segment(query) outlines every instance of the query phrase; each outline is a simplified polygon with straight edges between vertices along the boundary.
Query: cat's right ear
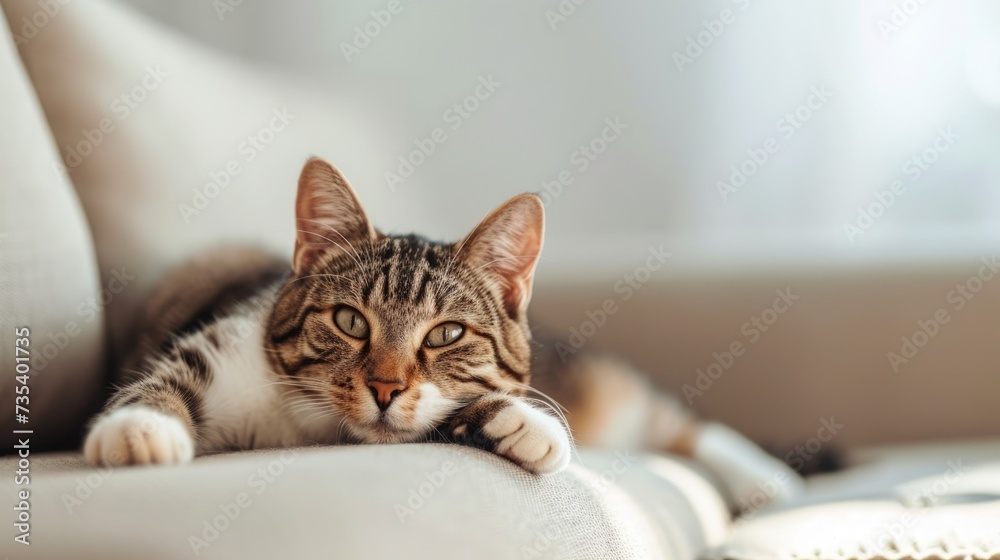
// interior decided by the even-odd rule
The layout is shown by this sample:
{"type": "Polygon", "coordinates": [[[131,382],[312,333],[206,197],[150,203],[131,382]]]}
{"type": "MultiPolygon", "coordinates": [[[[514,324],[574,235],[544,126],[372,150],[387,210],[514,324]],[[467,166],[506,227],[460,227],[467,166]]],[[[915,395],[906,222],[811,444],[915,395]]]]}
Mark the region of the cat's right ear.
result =
{"type": "Polygon", "coordinates": [[[321,256],[339,252],[354,253],[357,245],[375,239],[376,233],[367,217],[353,188],[336,168],[321,158],[313,157],[307,161],[300,176],[296,201],[296,224],[297,234],[292,266],[298,275],[307,274],[321,256]]]}

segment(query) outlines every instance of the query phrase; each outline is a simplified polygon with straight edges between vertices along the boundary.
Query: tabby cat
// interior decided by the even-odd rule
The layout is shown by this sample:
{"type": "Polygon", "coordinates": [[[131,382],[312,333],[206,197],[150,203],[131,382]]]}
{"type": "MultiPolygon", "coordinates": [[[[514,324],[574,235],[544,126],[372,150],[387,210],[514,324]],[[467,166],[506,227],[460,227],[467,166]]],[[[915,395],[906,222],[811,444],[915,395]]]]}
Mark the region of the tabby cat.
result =
{"type": "Polygon", "coordinates": [[[697,422],[675,399],[651,389],[640,375],[610,357],[584,356],[563,364],[543,345],[533,343],[526,316],[534,272],[543,243],[544,216],[542,201],[531,193],[514,197],[487,216],[467,237],[455,244],[438,243],[412,235],[386,235],[373,228],[351,186],[335,167],[316,157],[307,162],[299,179],[296,211],[298,231],[291,265],[257,251],[232,249],[207,255],[173,273],[150,301],[136,351],[122,385],[92,425],[84,445],[85,457],[94,464],[185,463],[198,454],[229,450],[314,444],[445,441],[489,450],[535,473],[555,473],[566,467],[572,454],[570,427],[578,444],[667,451],[702,458],[738,494],[782,466],[731,431],[697,422]],[[739,460],[717,453],[719,447],[740,450],[764,466],[749,475],[728,473],[739,460]],[[569,409],[566,415],[530,395],[546,393],[569,409]]]}

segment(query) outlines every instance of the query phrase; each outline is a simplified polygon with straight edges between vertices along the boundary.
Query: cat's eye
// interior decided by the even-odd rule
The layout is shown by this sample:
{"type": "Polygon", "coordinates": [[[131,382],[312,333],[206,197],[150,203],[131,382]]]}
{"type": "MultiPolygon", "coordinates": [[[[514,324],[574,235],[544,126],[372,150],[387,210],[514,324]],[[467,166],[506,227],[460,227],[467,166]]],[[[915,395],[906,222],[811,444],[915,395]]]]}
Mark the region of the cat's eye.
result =
{"type": "Polygon", "coordinates": [[[451,344],[458,340],[463,334],[465,330],[464,326],[455,322],[447,322],[436,326],[427,335],[424,342],[425,346],[432,348],[436,348],[446,346],[451,344]]]}
{"type": "Polygon", "coordinates": [[[367,339],[369,335],[369,327],[367,321],[358,310],[350,307],[342,307],[335,312],[334,319],[337,326],[347,335],[359,339],[367,339]]]}

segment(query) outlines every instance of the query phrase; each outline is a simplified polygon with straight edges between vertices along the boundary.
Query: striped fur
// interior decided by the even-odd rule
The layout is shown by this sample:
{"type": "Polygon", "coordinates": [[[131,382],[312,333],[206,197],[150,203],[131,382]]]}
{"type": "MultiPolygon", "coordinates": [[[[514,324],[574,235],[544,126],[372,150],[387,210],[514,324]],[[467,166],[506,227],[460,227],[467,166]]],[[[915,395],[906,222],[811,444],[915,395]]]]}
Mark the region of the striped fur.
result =
{"type": "Polygon", "coordinates": [[[352,188],[335,168],[315,158],[302,169],[296,206],[298,231],[291,265],[258,251],[232,248],[207,254],[172,274],[150,301],[134,358],[129,359],[122,385],[92,425],[84,446],[86,458],[96,464],[188,462],[194,455],[228,450],[324,443],[395,443],[436,440],[474,446],[502,455],[534,473],[559,472],[570,461],[570,427],[582,444],[634,449],[646,448],[694,454],[698,424],[677,401],[655,391],[632,369],[613,359],[585,356],[560,365],[547,345],[533,344],[526,316],[534,270],[542,245],[544,222],[541,202],[535,195],[516,196],[485,218],[464,240],[450,245],[412,235],[388,236],[374,230],[352,188]],[[529,397],[533,374],[537,388],[568,407],[569,427],[529,397]],[[461,333],[452,339],[434,338],[439,333],[461,333]]]}
{"type": "Polygon", "coordinates": [[[314,158],[303,169],[297,204],[298,235],[291,270],[258,253],[226,251],[206,256],[173,275],[152,301],[130,375],[92,426],[84,451],[93,463],[139,463],[185,461],[194,453],[320,442],[394,443],[445,439],[495,451],[538,473],[562,469],[569,460],[570,442],[566,429],[551,415],[533,407],[522,398],[530,383],[531,347],[526,315],[534,267],[542,245],[543,219],[540,200],[531,194],[515,197],[485,219],[468,237],[456,244],[437,243],[414,235],[386,236],[372,228],[352,188],[332,166],[314,158]],[[343,309],[358,313],[369,329],[364,339],[350,335],[334,318],[343,309]],[[462,334],[442,347],[430,344],[432,332],[443,324],[460,324],[462,334]],[[379,393],[378,387],[398,388],[390,393],[379,393]]]}

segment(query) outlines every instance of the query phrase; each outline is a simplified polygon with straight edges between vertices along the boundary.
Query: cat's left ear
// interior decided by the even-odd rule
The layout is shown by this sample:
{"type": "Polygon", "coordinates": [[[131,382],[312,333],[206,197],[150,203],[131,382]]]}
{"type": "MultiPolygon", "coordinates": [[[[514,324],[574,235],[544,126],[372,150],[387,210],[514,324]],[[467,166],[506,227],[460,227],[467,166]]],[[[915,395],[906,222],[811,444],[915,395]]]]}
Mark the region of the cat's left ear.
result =
{"type": "Polygon", "coordinates": [[[501,283],[505,309],[510,317],[520,317],[525,312],[531,296],[533,276],[542,248],[544,233],[544,207],[539,197],[533,194],[522,194],[511,199],[492,212],[461,242],[457,244],[454,249],[457,258],[472,268],[488,271],[501,283]]]}
{"type": "Polygon", "coordinates": [[[367,217],[353,188],[336,168],[321,158],[313,157],[307,161],[300,175],[296,205],[296,224],[297,234],[292,267],[298,275],[306,274],[321,256],[339,252],[353,253],[357,244],[375,240],[376,233],[367,217]]]}

